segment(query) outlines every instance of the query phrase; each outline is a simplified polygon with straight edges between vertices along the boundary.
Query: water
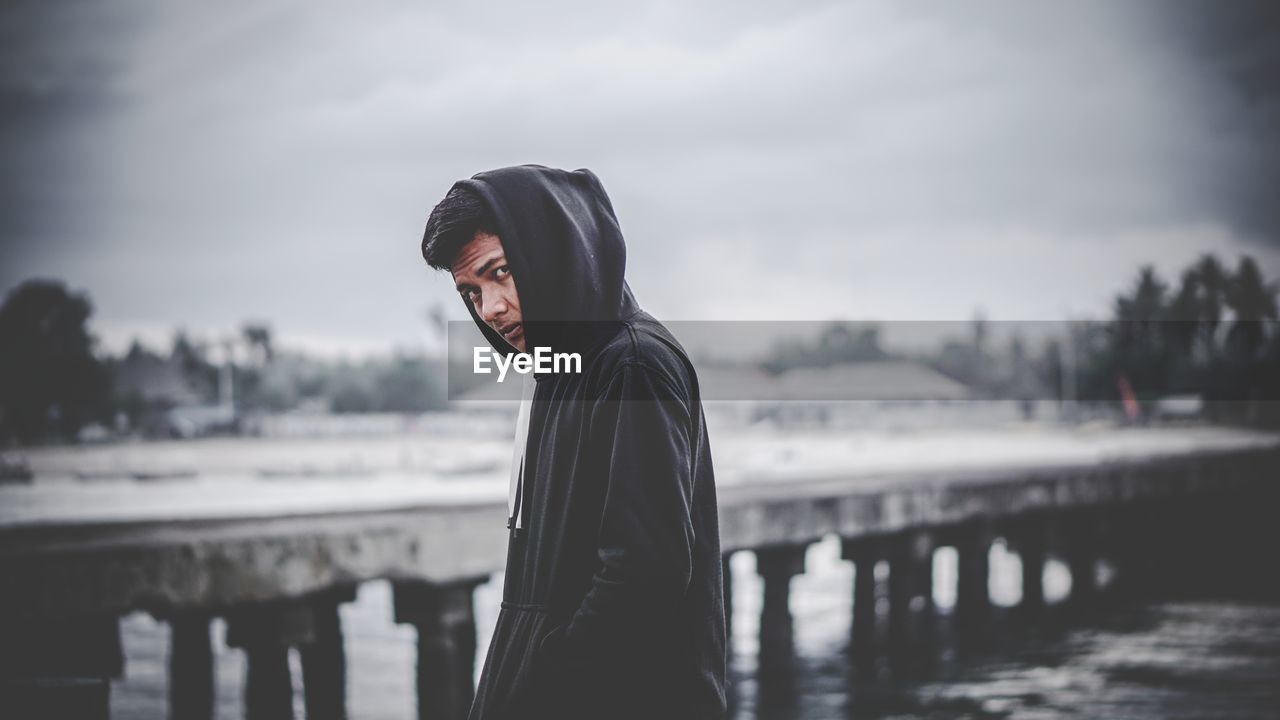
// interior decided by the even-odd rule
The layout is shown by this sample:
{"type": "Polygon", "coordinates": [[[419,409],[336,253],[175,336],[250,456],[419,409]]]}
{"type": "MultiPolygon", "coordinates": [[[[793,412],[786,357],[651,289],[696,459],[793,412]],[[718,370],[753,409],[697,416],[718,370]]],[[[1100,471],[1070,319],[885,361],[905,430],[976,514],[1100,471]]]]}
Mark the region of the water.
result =
{"type": "MultiPolygon", "coordinates": [[[[1085,627],[1010,628],[982,653],[971,657],[943,653],[924,678],[896,682],[888,671],[871,681],[857,681],[846,658],[854,567],[839,560],[839,544],[831,539],[811,547],[806,560],[807,573],[793,579],[791,608],[795,617],[797,669],[793,694],[763,699],[754,678],[761,587],[750,552],[733,556],[735,591],[733,680],[739,692],[735,720],[878,718],[933,720],[975,718],[1153,720],[1201,718],[1255,720],[1280,717],[1280,606],[1232,602],[1162,603],[1115,608],[1085,627]]],[[[991,597],[998,607],[1017,603],[1022,575],[1017,560],[998,545],[992,551],[991,597]]],[[[954,554],[940,552],[935,559],[935,600],[945,612],[953,603],[954,554]]],[[[1060,563],[1050,562],[1045,571],[1046,598],[1053,603],[1069,593],[1069,574],[1060,563]]]]}
{"type": "MultiPolygon", "coordinates": [[[[761,587],[750,552],[734,555],[734,650],[730,673],[737,697],[735,720],[879,718],[932,720],[974,718],[1153,720],[1205,718],[1251,720],[1280,717],[1280,606],[1230,602],[1168,603],[1118,608],[1088,627],[1016,632],[997,640],[987,653],[969,657],[943,655],[926,678],[897,682],[890,676],[853,684],[844,651],[848,636],[854,568],[839,559],[838,543],[831,539],[810,547],[806,573],[792,580],[798,669],[794,694],[762,698],[754,678],[761,587]]],[[[415,630],[392,623],[390,585],[384,581],[363,584],[356,601],[341,608],[348,653],[348,704],[352,718],[374,720],[415,718],[415,630]]],[[[113,685],[112,710],[114,718],[165,717],[168,627],[136,612],[123,621],[127,677],[113,685]]],[[[218,718],[242,717],[243,654],[222,644],[224,625],[215,622],[218,718]]],[[[992,597],[998,606],[1016,603],[1021,574],[1016,560],[999,546],[992,551],[992,597]]],[[[481,658],[496,618],[501,576],[480,587],[475,595],[481,658]]],[[[954,557],[940,551],[935,564],[935,599],[944,609],[951,604],[954,557]]],[[[1051,601],[1066,594],[1070,580],[1057,563],[1046,568],[1046,593],[1051,601]]],[[[296,688],[297,717],[303,717],[300,686],[296,688]]],[[[294,656],[295,684],[301,675],[294,656]]]]}

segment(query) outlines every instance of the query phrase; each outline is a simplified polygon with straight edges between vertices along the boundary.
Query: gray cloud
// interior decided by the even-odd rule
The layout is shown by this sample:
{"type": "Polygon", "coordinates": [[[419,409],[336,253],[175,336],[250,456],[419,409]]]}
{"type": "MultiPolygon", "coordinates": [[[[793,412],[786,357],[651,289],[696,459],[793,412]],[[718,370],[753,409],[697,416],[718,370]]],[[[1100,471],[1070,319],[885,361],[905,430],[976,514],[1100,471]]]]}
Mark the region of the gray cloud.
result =
{"type": "Polygon", "coordinates": [[[1203,157],[1209,166],[1201,177],[1200,190],[1241,232],[1280,245],[1280,204],[1275,201],[1275,188],[1280,187],[1280,44],[1276,41],[1280,23],[1280,7],[1274,3],[1250,2],[1207,3],[1190,0],[1178,0],[1168,8],[1161,26],[1178,44],[1186,71],[1201,81],[1198,110],[1206,125],[1214,130],[1214,145],[1203,157]]]}
{"type": "Polygon", "coordinates": [[[99,33],[120,38],[125,34],[97,4],[74,0],[64,3],[43,3],[31,0],[14,0],[0,8],[0,262],[0,280],[7,286],[51,245],[71,242],[78,232],[70,217],[94,191],[82,174],[86,169],[85,157],[94,118],[100,116],[110,99],[102,86],[118,68],[111,57],[112,43],[101,42],[99,33]]]}
{"type": "Polygon", "coordinates": [[[1112,3],[944,2],[633,4],[619,14],[587,1],[559,0],[497,7],[403,3],[179,3],[110,11],[83,3],[4,19],[4,32],[40,38],[12,51],[16,72],[4,75],[6,124],[33,107],[49,118],[23,122],[23,140],[4,145],[6,178],[16,166],[40,181],[22,184],[31,241],[6,246],[5,282],[36,271],[62,275],[90,292],[109,321],[231,325],[246,317],[268,317],[283,331],[404,341],[420,330],[422,306],[437,301],[460,313],[446,283],[423,267],[415,246],[427,211],[455,179],[495,165],[528,162],[595,169],[611,191],[629,239],[632,281],[643,302],[662,315],[684,317],[966,317],[980,304],[997,317],[1052,317],[1100,309],[1142,261],[1170,272],[1202,252],[1255,253],[1274,276],[1280,269],[1274,211],[1264,196],[1277,178],[1273,54],[1263,40],[1278,27],[1273,12],[1219,11],[1220,3],[1112,3]],[[60,100],[42,105],[30,88],[40,76],[60,100]]]}

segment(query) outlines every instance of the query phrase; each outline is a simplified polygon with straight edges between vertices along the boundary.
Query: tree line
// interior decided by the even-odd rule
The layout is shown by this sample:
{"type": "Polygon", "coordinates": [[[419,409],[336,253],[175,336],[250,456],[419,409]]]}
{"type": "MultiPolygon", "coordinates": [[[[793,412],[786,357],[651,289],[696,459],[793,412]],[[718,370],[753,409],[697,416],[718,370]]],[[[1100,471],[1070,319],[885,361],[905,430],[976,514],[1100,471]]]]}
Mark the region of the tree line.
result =
{"type": "Polygon", "coordinates": [[[1211,415],[1219,419],[1255,421],[1274,425],[1280,419],[1272,407],[1280,400],[1280,334],[1277,330],[1277,285],[1267,282],[1254,259],[1246,256],[1231,270],[1210,253],[1184,269],[1176,285],[1167,282],[1150,266],[1140,269],[1131,288],[1116,297],[1110,323],[1084,331],[1075,340],[1082,349],[1081,392],[1090,398],[1119,399],[1128,394],[1145,407],[1153,398],[1171,395],[1198,395],[1204,399],[1211,415]]]}
{"type": "MultiPolygon", "coordinates": [[[[0,446],[76,439],[87,424],[136,429],[177,402],[212,404],[220,402],[227,382],[233,387],[236,410],[274,412],[303,408],[336,413],[419,412],[446,407],[444,371],[423,355],[406,353],[360,361],[325,360],[276,349],[269,326],[247,322],[234,340],[243,359],[229,364],[216,357],[218,349],[178,331],[168,351],[151,350],[136,341],[121,357],[102,353],[88,327],[93,305],[85,294],[73,292],[57,280],[35,279],[14,288],[0,306],[0,446]],[[159,395],[149,392],[150,377],[174,379],[176,387],[159,395]]],[[[1115,296],[1110,318],[1100,322],[1069,323],[1067,336],[1053,339],[1036,355],[1015,335],[1006,353],[987,349],[986,323],[975,320],[970,338],[950,340],[924,362],[992,397],[1030,397],[1038,393],[1059,394],[1070,385],[1076,400],[1098,403],[1127,403],[1145,412],[1161,396],[1194,395],[1203,400],[1211,419],[1280,426],[1280,346],[1276,283],[1268,282],[1253,258],[1245,256],[1231,269],[1209,254],[1184,269],[1176,283],[1166,282],[1151,266],[1140,268],[1131,287],[1115,296]]],[[[828,323],[813,341],[781,344],[761,365],[767,372],[896,358],[884,350],[875,324],[828,323]]]]}
{"type": "MultiPolygon", "coordinates": [[[[920,362],[965,385],[978,397],[1027,400],[1049,398],[1099,405],[1126,405],[1137,420],[1149,416],[1158,399],[1174,396],[1196,396],[1210,419],[1280,426],[1280,334],[1277,322],[1277,286],[1267,281],[1254,258],[1244,255],[1232,269],[1208,253],[1184,269],[1176,283],[1166,282],[1151,265],[1140,268],[1131,287],[1115,296],[1109,317],[1099,321],[1052,322],[1052,337],[1039,347],[1018,333],[1027,323],[1007,323],[1013,330],[1005,346],[994,346],[991,323],[978,316],[965,331],[944,339],[934,351],[911,354],[892,353],[881,346],[881,328],[873,323],[828,322],[811,340],[779,344],[760,365],[768,372],[879,360],[910,360],[920,362]]],[[[951,323],[935,323],[940,330],[951,323]]]]}
{"type": "Polygon", "coordinates": [[[213,344],[176,331],[169,349],[150,349],[137,340],[120,356],[103,352],[88,329],[93,304],[85,294],[73,292],[57,280],[35,279],[14,288],[0,307],[0,445],[75,441],[84,427],[94,423],[113,432],[156,434],[164,432],[158,420],[178,405],[214,405],[222,402],[229,382],[237,417],[246,412],[276,412],[300,409],[339,413],[388,412],[416,413],[443,407],[445,400],[441,371],[424,355],[406,352],[361,360],[330,360],[276,348],[270,328],[265,323],[245,322],[237,335],[213,344]],[[228,364],[224,358],[234,349],[236,361],[228,364]]]}

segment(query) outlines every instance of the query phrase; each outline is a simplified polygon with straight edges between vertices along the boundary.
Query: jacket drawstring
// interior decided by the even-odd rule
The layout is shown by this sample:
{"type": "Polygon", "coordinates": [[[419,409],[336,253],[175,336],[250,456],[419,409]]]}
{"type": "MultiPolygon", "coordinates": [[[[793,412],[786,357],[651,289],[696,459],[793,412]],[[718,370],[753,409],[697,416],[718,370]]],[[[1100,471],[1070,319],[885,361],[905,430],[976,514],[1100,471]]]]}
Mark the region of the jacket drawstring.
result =
{"type": "Polygon", "coordinates": [[[508,500],[508,518],[507,527],[512,530],[513,535],[518,537],[523,526],[523,508],[524,504],[523,491],[524,467],[533,394],[537,384],[532,375],[527,374],[523,376],[522,395],[517,419],[512,461],[508,500]]]}

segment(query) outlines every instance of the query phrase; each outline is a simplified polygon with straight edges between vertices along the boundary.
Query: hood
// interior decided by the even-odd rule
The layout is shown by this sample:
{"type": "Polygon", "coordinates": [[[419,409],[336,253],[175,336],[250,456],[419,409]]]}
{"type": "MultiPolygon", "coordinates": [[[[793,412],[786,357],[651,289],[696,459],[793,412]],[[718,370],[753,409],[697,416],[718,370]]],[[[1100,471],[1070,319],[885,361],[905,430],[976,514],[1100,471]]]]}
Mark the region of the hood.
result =
{"type": "MultiPolygon", "coordinates": [[[[535,165],[522,165],[483,172],[454,184],[477,194],[490,210],[509,265],[521,305],[527,348],[549,347],[558,352],[579,352],[585,355],[616,332],[618,324],[640,309],[624,279],[626,255],[624,240],[611,203],[599,179],[587,169],[568,171],[535,165]]],[[[502,354],[516,350],[483,321],[464,298],[469,313],[492,346],[502,354]]]]}

